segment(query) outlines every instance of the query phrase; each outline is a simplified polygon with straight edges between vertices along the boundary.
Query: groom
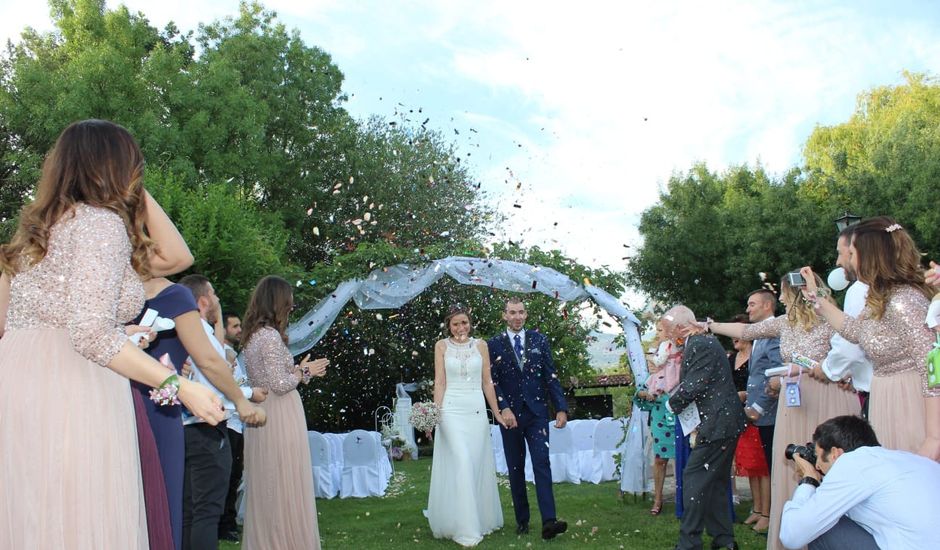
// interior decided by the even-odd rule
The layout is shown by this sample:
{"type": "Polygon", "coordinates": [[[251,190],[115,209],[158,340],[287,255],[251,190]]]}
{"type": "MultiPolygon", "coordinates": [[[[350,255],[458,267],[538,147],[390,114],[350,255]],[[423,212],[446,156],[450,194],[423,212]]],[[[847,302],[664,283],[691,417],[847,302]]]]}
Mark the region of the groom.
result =
{"type": "Polygon", "coordinates": [[[528,442],[534,474],[538,504],[542,519],[542,539],[551,539],[567,530],[567,523],[556,518],[549,458],[547,420],[549,416],[546,394],[550,397],[556,413],[555,427],[562,428],[567,422],[567,407],[560,384],[556,375],[547,338],[536,331],[523,329],[527,314],[524,303],[517,297],[511,297],[506,302],[502,316],[507,325],[506,331],[488,341],[492,378],[505,426],[501,430],[510,483],[518,534],[527,534],[530,515],[524,472],[526,447],[528,442]]]}

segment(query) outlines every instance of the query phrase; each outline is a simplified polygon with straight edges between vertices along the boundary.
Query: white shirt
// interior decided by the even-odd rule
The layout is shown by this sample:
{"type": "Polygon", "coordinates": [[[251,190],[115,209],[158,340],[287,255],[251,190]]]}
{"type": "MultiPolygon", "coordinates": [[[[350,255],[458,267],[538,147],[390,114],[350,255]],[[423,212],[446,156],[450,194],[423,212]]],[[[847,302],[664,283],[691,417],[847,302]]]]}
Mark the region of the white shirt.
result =
{"type": "MultiPolygon", "coordinates": [[[[837,381],[841,380],[848,375],[852,378],[853,387],[858,391],[870,391],[873,374],[873,365],[859,345],[848,341],[836,332],[831,338],[831,349],[821,367],[830,380],[837,381]]],[[[845,296],[844,313],[849,316],[857,318],[864,308],[867,296],[868,286],[860,281],[855,281],[848,289],[845,296]]]]}
{"type": "MultiPolygon", "coordinates": [[[[241,356],[236,354],[236,357],[233,375],[243,394],[247,399],[251,399],[253,393],[249,383],[241,356]]],[[[227,428],[235,431],[242,434],[244,425],[236,411],[227,422],[227,428]]],[[[231,350],[234,355],[235,351],[227,342],[223,346],[227,358],[227,352],[231,350]]]]}
{"type": "MultiPolygon", "coordinates": [[[[217,394],[221,400],[225,411],[225,419],[231,418],[234,413],[236,408],[234,404],[205,377],[194,360],[192,361],[192,373],[189,378],[206,386],[217,394]]],[[[201,319],[202,324],[210,342],[215,350],[222,358],[227,363],[224,349],[221,343],[217,340],[213,327],[206,320],[201,319]]],[[[183,425],[187,425],[204,422],[203,420],[184,409],[183,425]]],[[[243,395],[246,388],[242,388],[243,395]]]]}
{"type": "Polygon", "coordinates": [[[844,514],[872,534],[880,549],[940,549],[940,531],[937,527],[937,513],[940,508],[940,464],[915,454],[881,447],[862,447],[842,455],[836,460],[818,488],[805,484],[798,486],[791,499],[784,506],[779,538],[786,548],[798,548],[806,545],[833,527],[844,514]]]}

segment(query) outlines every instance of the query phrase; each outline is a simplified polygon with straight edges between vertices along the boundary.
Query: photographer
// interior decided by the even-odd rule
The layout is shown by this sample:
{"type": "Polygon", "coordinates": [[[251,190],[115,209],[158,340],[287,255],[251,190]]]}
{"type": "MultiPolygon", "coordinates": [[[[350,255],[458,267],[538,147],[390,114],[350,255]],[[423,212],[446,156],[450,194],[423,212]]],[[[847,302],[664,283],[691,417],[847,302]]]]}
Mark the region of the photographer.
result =
{"type": "Polygon", "coordinates": [[[813,434],[813,447],[787,446],[787,456],[792,458],[803,476],[791,499],[784,506],[780,535],[781,542],[788,548],[798,548],[808,544],[810,549],[915,549],[940,548],[940,531],[936,526],[934,517],[940,506],[940,464],[920,456],[906,452],[881,448],[868,421],[856,416],[839,416],[820,424],[813,434]],[[807,459],[814,459],[815,467],[807,459]]]}

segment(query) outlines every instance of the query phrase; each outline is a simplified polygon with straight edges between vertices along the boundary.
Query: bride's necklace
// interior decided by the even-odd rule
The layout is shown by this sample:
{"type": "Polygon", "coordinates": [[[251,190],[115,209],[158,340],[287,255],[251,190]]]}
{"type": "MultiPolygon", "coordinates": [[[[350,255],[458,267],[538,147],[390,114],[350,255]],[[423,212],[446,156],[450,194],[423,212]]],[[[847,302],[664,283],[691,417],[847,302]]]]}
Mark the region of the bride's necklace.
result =
{"type": "Polygon", "coordinates": [[[470,381],[470,377],[468,363],[473,355],[473,347],[470,340],[463,342],[457,342],[451,337],[447,338],[451,344],[454,356],[458,362],[458,375],[468,381],[470,381]]]}

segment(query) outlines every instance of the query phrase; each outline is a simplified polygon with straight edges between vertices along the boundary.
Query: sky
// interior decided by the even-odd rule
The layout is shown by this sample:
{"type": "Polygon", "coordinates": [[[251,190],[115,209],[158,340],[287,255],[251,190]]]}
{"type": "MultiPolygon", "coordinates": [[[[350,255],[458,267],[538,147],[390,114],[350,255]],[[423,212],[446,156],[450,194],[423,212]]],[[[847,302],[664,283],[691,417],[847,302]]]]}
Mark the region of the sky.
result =
{"type": "MultiPolygon", "coordinates": [[[[262,3],[288,27],[297,29],[306,42],[328,52],[345,76],[346,108],[360,119],[376,114],[394,120],[403,112],[415,125],[424,121],[452,140],[493,206],[509,217],[498,238],[560,250],[584,264],[624,270],[641,241],[637,228],[641,213],[654,204],[670,176],[702,161],[717,172],[741,164],[760,165],[775,175],[801,163],[801,148],[815,126],[843,123],[854,111],[857,95],[871,87],[902,83],[904,71],[935,73],[940,62],[940,3],[925,1],[691,1],[687,2],[401,1],[268,0],[262,3]]],[[[131,11],[142,11],[157,28],[172,20],[184,31],[208,21],[237,14],[237,0],[125,0],[131,11]]],[[[0,0],[0,40],[15,39],[25,25],[47,31],[52,28],[45,3],[0,0]]],[[[643,297],[628,295],[628,304],[640,308],[643,297]]]]}

